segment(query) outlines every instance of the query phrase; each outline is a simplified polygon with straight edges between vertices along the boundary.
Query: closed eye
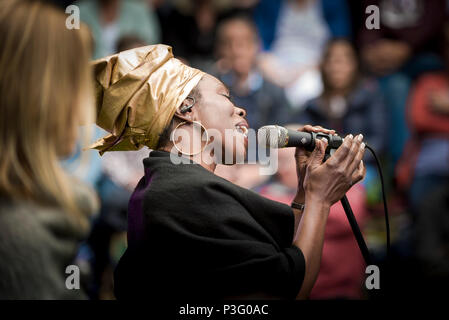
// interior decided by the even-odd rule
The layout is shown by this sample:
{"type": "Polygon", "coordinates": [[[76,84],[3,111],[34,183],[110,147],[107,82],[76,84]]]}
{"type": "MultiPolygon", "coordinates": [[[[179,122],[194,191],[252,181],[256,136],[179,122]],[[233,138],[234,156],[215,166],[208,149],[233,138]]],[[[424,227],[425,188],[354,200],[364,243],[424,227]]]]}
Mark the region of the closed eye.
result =
{"type": "Polygon", "coordinates": [[[230,102],[234,104],[234,102],[231,96],[230,95],[220,94],[223,96],[227,98],[230,102]]]}

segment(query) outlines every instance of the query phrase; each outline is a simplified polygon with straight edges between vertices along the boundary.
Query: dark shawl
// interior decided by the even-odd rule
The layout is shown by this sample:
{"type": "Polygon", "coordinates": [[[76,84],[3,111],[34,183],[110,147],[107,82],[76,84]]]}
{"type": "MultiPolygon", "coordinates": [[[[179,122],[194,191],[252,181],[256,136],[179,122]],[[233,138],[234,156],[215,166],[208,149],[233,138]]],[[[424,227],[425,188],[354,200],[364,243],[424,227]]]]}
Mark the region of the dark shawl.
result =
{"type": "Polygon", "coordinates": [[[301,286],[305,271],[305,261],[302,252],[292,244],[294,233],[294,214],[289,206],[264,198],[252,191],[237,186],[194,163],[177,165],[171,162],[169,152],[152,151],[149,157],[144,159],[145,175],[138,184],[130,200],[129,207],[128,248],[115,271],[115,292],[118,299],[145,298],[206,298],[210,299],[236,297],[244,295],[254,297],[295,298],[301,286]]]}

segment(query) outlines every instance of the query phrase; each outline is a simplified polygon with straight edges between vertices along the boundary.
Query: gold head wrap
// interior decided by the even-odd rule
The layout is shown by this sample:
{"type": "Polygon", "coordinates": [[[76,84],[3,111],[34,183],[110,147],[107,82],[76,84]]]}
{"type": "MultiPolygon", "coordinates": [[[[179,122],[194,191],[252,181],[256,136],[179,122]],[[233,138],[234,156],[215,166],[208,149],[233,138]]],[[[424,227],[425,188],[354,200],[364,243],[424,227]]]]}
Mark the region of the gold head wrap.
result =
{"type": "Polygon", "coordinates": [[[97,125],[111,133],[94,143],[91,148],[100,150],[100,154],[110,151],[138,150],[145,145],[152,149],[156,147],[161,133],[168,126],[174,115],[176,109],[198,83],[204,74],[202,71],[189,67],[174,58],[171,47],[164,45],[152,45],[129,50],[97,60],[93,62],[95,81],[95,95],[97,111],[97,125]]]}

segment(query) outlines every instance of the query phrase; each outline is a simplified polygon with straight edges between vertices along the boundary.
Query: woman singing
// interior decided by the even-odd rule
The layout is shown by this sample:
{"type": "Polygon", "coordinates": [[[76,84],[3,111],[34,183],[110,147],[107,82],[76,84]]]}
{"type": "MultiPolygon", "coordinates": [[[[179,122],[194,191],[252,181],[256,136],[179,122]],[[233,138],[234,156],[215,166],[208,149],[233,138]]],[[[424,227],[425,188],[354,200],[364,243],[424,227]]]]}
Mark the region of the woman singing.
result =
{"type": "MultiPolygon", "coordinates": [[[[326,142],[318,141],[312,154],[299,149],[295,154],[299,184],[293,207],[266,199],[251,191],[237,186],[213,173],[218,162],[224,163],[226,154],[235,160],[246,156],[248,124],[245,119],[245,110],[233,104],[229,97],[228,89],[217,79],[196,69],[190,68],[174,58],[170,46],[156,45],[130,50],[94,62],[98,125],[112,133],[93,145],[102,152],[117,150],[137,150],[145,145],[153,150],[143,162],[145,174],[136,187],[129,204],[128,247],[115,272],[115,292],[118,299],[143,298],[203,298],[212,299],[235,298],[307,298],[319,271],[325,226],[331,205],[342,198],[347,190],[364,177],[365,171],[362,160],[364,149],[363,136],[346,136],[343,145],[323,164],[326,142]],[[190,142],[200,135],[208,136],[198,147],[190,142]],[[191,163],[180,163],[173,161],[180,154],[191,163]],[[173,139],[172,131],[183,132],[182,139],[173,139]],[[233,143],[226,143],[227,133],[232,132],[233,143]],[[218,132],[212,140],[207,132],[218,132]],[[212,154],[208,144],[215,145],[212,154]]],[[[302,130],[330,133],[334,131],[306,125],[302,130]]]]}

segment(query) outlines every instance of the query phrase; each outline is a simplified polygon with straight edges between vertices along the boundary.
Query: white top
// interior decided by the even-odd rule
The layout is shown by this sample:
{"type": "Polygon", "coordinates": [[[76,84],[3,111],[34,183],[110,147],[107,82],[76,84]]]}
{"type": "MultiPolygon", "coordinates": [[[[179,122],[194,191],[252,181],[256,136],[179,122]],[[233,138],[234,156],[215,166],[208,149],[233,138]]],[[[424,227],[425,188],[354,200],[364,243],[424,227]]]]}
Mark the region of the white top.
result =
{"type": "Polygon", "coordinates": [[[298,7],[294,2],[286,1],[282,4],[277,26],[275,39],[272,47],[272,51],[280,60],[290,64],[294,64],[299,67],[314,65],[319,63],[324,46],[330,37],[330,30],[322,14],[321,1],[309,1],[304,6],[298,7]]]}

